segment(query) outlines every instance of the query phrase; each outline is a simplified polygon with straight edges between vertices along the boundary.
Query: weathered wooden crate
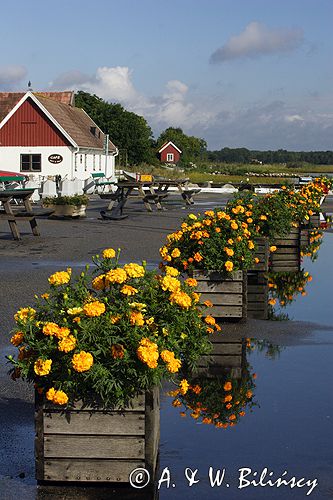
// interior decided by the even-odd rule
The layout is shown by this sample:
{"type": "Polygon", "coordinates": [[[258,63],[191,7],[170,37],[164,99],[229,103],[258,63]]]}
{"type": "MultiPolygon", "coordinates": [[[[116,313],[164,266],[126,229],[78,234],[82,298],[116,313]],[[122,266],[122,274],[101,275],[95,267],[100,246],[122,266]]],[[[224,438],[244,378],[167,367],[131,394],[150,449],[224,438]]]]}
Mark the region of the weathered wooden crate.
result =
{"type": "Polygon", "coordinates": [[[311,215],[308,220],[304,220],[302,226],[309,227],[320,227],[320,214],[318,213],[314,213],[316,214],[311,215]]]}
{"type": "Polygon", "coordinates": [[[270,253],[270,264],[269,269],[273,272],[298,271],[300,268],[300,249],[301,233],[300,226],[292,229],[290,233],[282,237],[275,238],[271,245],[276,245],[277,249],[274,253],[270,253]]]}
{"type": "Polygon", "coordinates": [[[247,286],[247,314],[248,318],[251,318],[267,320],[268,318],[268,280],[264,272],[254,272],[248,271],[247,277],[248,281],[247,286]]]}
{"type": "Polygon", "coordinates": [[[249,269],[249,271],[268,271],[269,261],[269,242],[268,238],[264,237],[259,237],[254,239],[254,241],[257,247],[254,253],[254,258],[258,258],[259,262],[249,269]]]}
{"type": "Polygon", "coordinates": [[[242,372],[245,366],[246,358],[246,341],[244,338],[234,339],[225,337],[222,333],[214,333],[208,337],[214,346],[210,355],[202,356],[195,371],[199,375],[203,374],[208,377],[213,377],[227,371],[231,374],[232,378],[241,378],[242,372]]]}
{"type": "Polygon", "coordinates": [[[209,271],[193,270],[193,276],[198,282],[197,290],[201,295],[201,303],[208,299],[214,305],[210,308],[206,309],[205,313],[213,315],[215,318],[237,320],[246,319],[246,274],[242,271],[237,271],[230,273],[226,276],[217,271],[211,270],[209,271]]]}
{"type": "Polygon", "coordinates": [[[35,444],[36,466],[36,478],[40,484],[47,482],[107,483],[128,483],[131,472],[138,467],[143,467],[149,471],[152,481],[156,471],[159,445],[160,419],[159,390],[156,388],[132,400],[132,406],[122,411],[108,411],[76,408],[66,412],[60,409],[45,406],[36,397],[36,411],[35,415],[36,433],[35,444]]]}

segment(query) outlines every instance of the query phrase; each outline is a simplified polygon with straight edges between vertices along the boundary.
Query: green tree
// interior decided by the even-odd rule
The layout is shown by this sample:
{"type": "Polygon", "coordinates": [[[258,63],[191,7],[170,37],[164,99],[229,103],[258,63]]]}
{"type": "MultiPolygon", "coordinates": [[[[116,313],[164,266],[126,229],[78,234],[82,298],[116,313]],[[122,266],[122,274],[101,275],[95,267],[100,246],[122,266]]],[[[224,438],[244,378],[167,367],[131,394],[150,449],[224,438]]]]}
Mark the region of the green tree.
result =
{"type": "Polygon", "coordinates": [[[170,127],[163,131],[157,140],[157,150],[166,142],[171,141],[182,151],[181,161],[185,166],[190,162],[194,162],[205,159],[206,155],[207,147],[207,142],[203,139],[192,136],[189,136],[184,133],[181,128],[176,128],[170,127]]]}
{"type": "Polygon", "coordinates": [[[121,150],[126,151],[127,160],[130,165],[145,163],[151,163],[154,159],[152,130],[144,118],[132,112],[127,111],[119,103],[109,103],[97,96],[82,91],[78,91],[75,96],[75,105],[85,110],[89,116],[93,119],[103,132],[109,134],[111,141],[121,150]]]}

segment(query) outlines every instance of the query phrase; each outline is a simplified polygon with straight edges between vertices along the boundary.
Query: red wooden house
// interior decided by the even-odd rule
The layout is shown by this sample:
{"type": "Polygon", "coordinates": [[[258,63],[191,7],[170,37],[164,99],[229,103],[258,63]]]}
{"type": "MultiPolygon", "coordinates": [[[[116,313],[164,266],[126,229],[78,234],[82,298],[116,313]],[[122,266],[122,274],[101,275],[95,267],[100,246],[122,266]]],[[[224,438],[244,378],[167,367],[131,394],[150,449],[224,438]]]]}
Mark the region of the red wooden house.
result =
{"type": "Polygon", "coordinates": [[[162,145],[158,152],[159,154],[161,163],[177,164],[179,162],[182,151],[171,141],[168,141],[162,145]]]}

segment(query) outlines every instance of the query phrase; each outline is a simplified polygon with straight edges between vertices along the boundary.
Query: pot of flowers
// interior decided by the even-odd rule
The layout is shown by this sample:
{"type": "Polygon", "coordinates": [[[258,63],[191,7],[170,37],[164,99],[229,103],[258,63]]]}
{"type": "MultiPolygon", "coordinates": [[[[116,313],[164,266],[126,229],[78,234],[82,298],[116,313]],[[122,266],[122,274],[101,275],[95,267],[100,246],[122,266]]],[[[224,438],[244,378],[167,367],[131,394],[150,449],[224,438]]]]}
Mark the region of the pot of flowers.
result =
{"type": "Polygon", "coordinates": [[[292,303],[298,295],[305,296],[307,293],[305,289],[308,282],[312,281],[312,277],[308,272],[303,269],[293,272],[271,272],[267,274],[269,292],[268,299],[269,315],[269,319],[273,319],[279,317],[286,319],[288,316],[284,314],[280,315],[276,313],[275,306],[279,306],[283,309],[288,305],[292,303]]]}
{"type": "Polygon", "coordinates": [[[37,301],[34,307],[21,308],[15,316],[16,324],[11,341],[19,350],[17,357],[9,356],[12,378],[22,377],[36,386],[36,474],[38,482],[128,482],[131,472],[138,467],[146,467],[152,480],[156,471],[159,437],[159,394],[158,387],[163,379],[170,379],[183,366],[194,366],[201,355],[209,351],[207,329],[196,294],[191,287],[169,274],[159,275],[154,271],[148,271],[145,266],[134,263],[118,266],[119,253],[110,248],[103,251],[102,256],[94,256],[95,271],[90,272],[89,267],[74,279],[70,269],[58,272],[49,277],[49,288],[37,301]]]}
{"type": "Polygon", "coordinates": [[[48,208],[54,210],[50,217],[86,217],[86,208],[88,204],[89,200],[86,195],[74,195],[72,196],[63,196],[47,197],[43,199],[43,207],[48,208]]]}
{"type": "Polygon", "coordinates": [[[189,214],[182,224],[180,230],[168,235],[166,245],[159,250],[164,264],[172,265],[195,280],[196,288],[201,295],[201,301],[209,306],[207,313],[219,318],[235,320],[246,319],[246,270],[253,264],[255,245],[253,238],[255,233],[252,221],[248,222],[242,221],[237,217],[246,210],[240,201],[239,205],[233,207],[231,215],[220,209],[210,210],[201,215],[189,214]]]}

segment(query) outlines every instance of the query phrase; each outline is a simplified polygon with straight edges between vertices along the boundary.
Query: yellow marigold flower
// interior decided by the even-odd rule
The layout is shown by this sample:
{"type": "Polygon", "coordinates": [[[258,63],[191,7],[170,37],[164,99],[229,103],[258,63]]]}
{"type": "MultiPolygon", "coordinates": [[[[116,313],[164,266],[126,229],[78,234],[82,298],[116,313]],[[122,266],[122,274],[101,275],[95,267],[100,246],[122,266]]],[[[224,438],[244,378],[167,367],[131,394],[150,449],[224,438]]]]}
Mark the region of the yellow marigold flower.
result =
{"type": "Polygon", "coordinates": [[[276,299],[273,298],[268,300],[268,304],[273,305],[277,304],[276,303],[276,299]]]}
{"type": "Polygon", "coordinates": [[[179,271],[175,268],[170,266],[165,266],[165,271],[166,275],[173,277],[177,277],[179,275],[179,271]]]}
{"type": "Polygon", "coordinates": [[[252,218],[248,218],[247,221],[248,224],[250,224],[254,221],[253,220],[252,218]]]}
{"type": "Polygon", "coordinates": [[[23,332],[19,331],[20,332],[16,332],[11,338],[10,342],[16,347],[17,347],[22,343],[24,339],[24,335],[23,332]]]}
{"type": "Polygon", "coordinates": [[[147,338],[142,338],[139,346],[137,350],[137,355],[140,360],[146,364],[150,368],[156,368],[158,363],[157,362],[159,357],[158,348],[157,344],[151,341],[147,338]]]}
{"type": "Polygon", "coordinates": [[[83,311],[86,316],[91,317],[97,317],[101,315],[105,312],[106,309],[105,304],[99,301],[94,301],[88,303],[83,306],[83,311]]]}
{"type": "Polygon", "coordinates": [[[33,319],[36,313],[36,310],[30,307],[25,307],[27,308],[20,308],[14,316],[15,321],[21,320],[21,321],[25,322],[29,319],[33,319]]]}
{"type": "Polygon", "coordinates": [[[197,216],[193,214],[189,214],[188,217],[189,219],[193,220],[197,220],[197,216]]]}
{"type": "Polygon", "coordinates": [[[142,266],[138,264],[134,263],[132,263],[124,265],[124,269],[127,274],[130,278],[139,278],[144,276],[145,272],[145,268],[142,266]]]}
{"type": "Polygon", "coordinates": [[[48,294],[50,293],[43,293],[45,294],[41,294],[41,298],[45,299],[46,301],[48,299],[50,295],[48,294]]]}
{"type": "Polygon", "coordinates": [[[145,323],[144,318],[142,313],[138,311],[132,311],[130,315],[130,321],[131,325],[136,326],[143,326],[145,323]]]}
{"type": "Polygon", "coordinates": [[[80,353],[74,354],[72,358],[72,364],[75,371],[79,372],[83,372],[89,370],[93,364],[94,360],[92,354],[84,351],[80,351],[80,353]]]}
{"type": "Polygon", "coordinates": [[[233,270],[233,262],[229,261],[226,261],[224,265],[227,271],[230,272],[233,270]]]}
{"type": "Polygon", "coordinates": [[[112,248],[107,248],[109,249],[104,249],[102,253],[102,257],[105,259],[111,259],[115,257],[116,255],[116,253],[114,249],[112,248]]]}
{"type": "Polygon", "coordinates": [[[121,268],[117,268],[112,270],[111,270],[106,273],[106,278],[107,282],[121,284],[126,281],[127,277],[127,274],[125,270],[121,268]]]}
{"type": "Polygon", "coordinates": [[[185,280],[185,282],[188,286],[192,287],[196,287],[198,284],[197,280],[193,278],[189,278],[185,280]]]}
{"type": "Polygon", "coordinates": [[[72,351],[76,346],[76,338],[72,335],[68,335],[61,340],[59,341],[58,346],[59,351],[66,352],[66,353],[72,351]]]}
{"type": "Polygon", "coordinates": [[[224,390],[226,391],[230,391],[232,388],[232,384],[229,380],[229,382],[226,382],[223,387],[224,390]]]}
{"type": "Polygon", "coordinates": [[[81,322],[81,318],[79,317],[74,317],[73,320],[73,322],[80,323],[81,322]]]}
{"type": "Polygon", "coordinates": [[[165,246],[164,246],[159,249],[159,250],[161,257],[165,260],[166,260],[165,258],[167,257],[169,252],[167,247],[165,246]]]}
{"type": "Polygon", "coordinates": [[[233,256],[234,254],[234,250],[230,248],[226,247],[224,247],[224,249],[225,253],[229,256],[233,256]]]}
{"type": "Polygon", "coordinates": [[[51,401],[53,401],[54,396],[56,392],[56,391],[53,387],[49,389],[46,393],[46,398],[51,401]]]}
{"type": "Polygon", "coordinates": [[[170,297],[170,301],[171,303],[175,303],[185,309],[187,309],[192,305],[192,301],[190,296],[184,292],[180,291],[177,291],[172,293],[170,297]]]}
{"type": "Polygon", "coordinates": [[[209,315],[207,316],[206,316],[204,320],[207,324],[211,325],[215,325],[216,321],[215,318],[209,315]]]}
{"type": "Polygon", "coordinates": [[[71,276],[70,272],[66,271],[61,271],[53,274],[48,278],[48,282],[52,285],[58,286],[61,285],[67,284],[70,280],[71,276]]]}
{"type": "Polygon", "coordinates": [[[229,245],[233,245],[234,241],[233,239],[229,238],[227,241],[229,245]]]}
{"type": "Polygon", "coordinates": [[[74,316],[79,314],[84,311],[82,307],[73,307],[75,308],[71,308],[67,309],[67,314],[71,315],[75,315],[74,316]]]}
{"type": "Polygon", "coordinates": [[[63,339],[69,336],[70,332],[70,329],[66,327],[59,327],[55,334],[55,336],[59,339],[63,339]]]}
{"type": "Polygon", "coordinates": [[[196,252],[193,257],[196,262],[200,262],[202,259],[203,261],[203,259],[202,255],[198,252],[196,252]]]}
{"type": "Polygon", "coordinates": [[[55,323],[51,322],[47,322],[43,327],[43,331],[44,335],[55,336],[57,335],[60,327],[55,323]]]}
{"type": "Polygon", "coordinates": [[[181,285],[180,281],[176,278],[168,275],[163,277],[160,283],[161,283],[161,287],[164,291],[168,291],[173,292],[177,291],[180,289],[181,285]]]}
{"type": "Polygon", "coordinates": [[[125,295],[130,296],[135,295],[138,291],[139,290],[133,287],[128,285],[124,285],[121,289],[120,291],[125,295]]]}
{"type": "Polygon", "coordinates": [[[160,354],[161,359],[165,362],[168,363],[175,359],[174,354],[172,351],[167,350],[163,350],[160,354]]]}
{"type": "Polygon", "coordinates": [[[189,384],[187,380],[185,379],[184,379],[179,383],[180,393],[183,395],[185,395],[187,392],[189,388],[189,384]]]}
{"type": "Polygon", "coordinates": [[[46,360],[38,359],[34,364],[34,371],[37,375],[42,376],[49,374],[49,373],[51,370],[52,360],[46,360]]]}
{"type": "Polygon", "coordinates": [[[53,397],[53,401],[55,404],[62,405],[67,404],[68,400],[68,398],[67,394],[63,391],[59,390],[60,391],[55,391],[55,393],[53,397]]]}
{"type": "Polygon", "coordinates": [[[170,361],[167,365],[167,369],[170,373],[174,373],[178,372],[180,367],[181,367],[181,361],[175,358],[174,359],[170,361]]]}
{"type": "Polygon", "coordinates": [[[254,261],[257,265],[258,264],[260,260],[257,256],[256,258],[255,256],[254,261]]]}
{"type": "Polygon", "coordinates": [[[260,220],[267,220],[267,216],[265,215],[260,215],[259,219],[260,217],[260,220]]]}
{"type": "Polygon", "coordinates": [[[254,245],[255,246],[253,242],[251,241],[252,240],[248,241],[248,247],[250,250],[254,249],[254,245]]]}
{"type": "Polygon", "coordinates": [[[171,391],[167,392],[167,395],[172,397],[176,397],[180,392],[179,389],[178,389],[171,391]]]}
{"type": "Polygon", "coordinates": [[[178,258],[181,254],[180,250],[177,248],[175,248],[171,253],[171,257],[174,258],[178,258]]]}
{"type": "Polygon", "coordinates": [[[154,317],[151,317],[147,319],[146,322],[147,325],[151,325],[153,324],[155,320],[154,317]]]}
{"type": "Polygon", "coordinates": [[[231,221],[230,225],[233,230],[237,230],[238,229],[238,225],[235,221],[231,221]]]}
{"type": "Polygon", "coordinates": [[[205,215],[209,217],[214,217],[215,215],[214,211],[210,210],[206,211],[205,210],[205,215]]]}
{"type": "Polygon", "coordinates": [[[270,252],[275,252],[277,249],[278,248],[274,245],[273,245],[269,247],[270,252]]]}
{"type": "Polygon", "coordinates": [[[106,287],[105,274],[101,274],[93,279],[92,282],[92,287],[96,290],[102,290],[106,287]]]}

